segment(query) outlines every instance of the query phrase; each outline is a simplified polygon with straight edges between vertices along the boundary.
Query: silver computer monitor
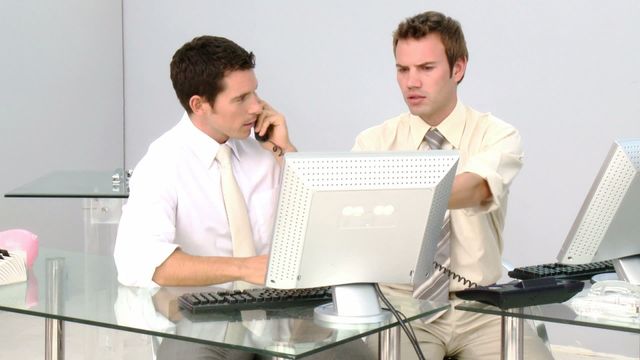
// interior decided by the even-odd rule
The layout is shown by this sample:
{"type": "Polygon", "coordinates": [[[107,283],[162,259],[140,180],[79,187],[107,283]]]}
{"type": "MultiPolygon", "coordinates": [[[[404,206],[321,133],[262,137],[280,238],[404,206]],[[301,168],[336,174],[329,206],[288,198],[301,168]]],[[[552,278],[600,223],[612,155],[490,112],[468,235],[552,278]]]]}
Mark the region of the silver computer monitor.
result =
{"type": "Polygon", "coordinates": [[[433,261],[458,161],[457,151],[436,151],[404,152],[304,153],[286,153],[280,195],[265,286],[284,289],[334,286],[334,308],[320,320],[343,322],[377,322],[387,315],[379,309],[366,310],[368,301],[378,303],[371,283],[390,283],[421,284],[434,269],[433,261]],[[334,309],[338,306],[342,309],[339,315],[334,309]],[[367,318],[366,312],[378,313],[367,318]]]}
{"type": "Polygon", "coordinates": [[[614,260],[614,266],[619,276],[623,279],[636,284],[640,284],[640,233],[640,139],[615,140],[602,166],[558,255],[559,263],[578,264],[608,260],[614,260]]]}

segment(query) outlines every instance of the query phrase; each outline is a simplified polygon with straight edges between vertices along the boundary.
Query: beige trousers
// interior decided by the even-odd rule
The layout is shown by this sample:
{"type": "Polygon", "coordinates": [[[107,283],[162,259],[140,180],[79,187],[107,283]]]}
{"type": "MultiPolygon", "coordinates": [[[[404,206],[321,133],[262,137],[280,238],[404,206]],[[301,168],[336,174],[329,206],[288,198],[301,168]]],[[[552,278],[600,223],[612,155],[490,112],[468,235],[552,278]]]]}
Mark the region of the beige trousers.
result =
{"type": "MultiPolygon", "coordinates": [[[[500,360],[501,342],[501,318],[496,315],[483,314],[453,309],[455,305],[459,304],[461,300],[453,299],[451,303],[451,308],[433,322],[425,324],[421,320],[412,322],[413,327],[421,349],[426,359],[440,360],[447,356],[453,357],[458,360],[500,360]]],[[[524,342],[524,358],[538,360],[553,359],[552,354],[543,342],[525,321],[524,342]]],[[[402,332],[401,347],[401,360],[417,359],[415,352],[404,332],[402,332]]],[[[377,348],[377,335],[370,337],[367,342],[372,350],[377,348]]]]}

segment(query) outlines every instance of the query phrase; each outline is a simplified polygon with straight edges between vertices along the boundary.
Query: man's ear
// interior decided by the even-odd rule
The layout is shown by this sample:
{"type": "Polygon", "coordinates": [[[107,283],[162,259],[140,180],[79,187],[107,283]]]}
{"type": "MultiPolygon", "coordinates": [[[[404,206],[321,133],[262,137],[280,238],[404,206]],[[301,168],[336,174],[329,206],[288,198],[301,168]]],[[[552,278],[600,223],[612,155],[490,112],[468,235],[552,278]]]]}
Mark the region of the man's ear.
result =
{"type": "Polygon", "coordinates": [[[459,83],[464,77],[466,70],[467,60],[462,58],[460,58],[454,63],[453,67],[453,71],[452,75],[456,82],[459,83]]]}
{"type": "Polygon", "coordinates": [[[208,102],[204,98],[198,95],[193,95],[189,100],[189,105],[193,113],[198,114],[202,112],[204,105],[208,102]]]}

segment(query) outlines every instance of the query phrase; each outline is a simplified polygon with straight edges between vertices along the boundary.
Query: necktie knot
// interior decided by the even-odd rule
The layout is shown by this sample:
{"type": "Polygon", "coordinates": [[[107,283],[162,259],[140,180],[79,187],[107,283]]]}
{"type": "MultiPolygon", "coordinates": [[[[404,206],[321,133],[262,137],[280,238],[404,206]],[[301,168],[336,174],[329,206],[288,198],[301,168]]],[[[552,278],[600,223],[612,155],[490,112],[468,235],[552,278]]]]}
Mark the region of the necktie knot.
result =
{"type": "Polygon", "coordinates": [[[445,138],[436,128],[430,128],[432,129],[428,130],[425,136],[425,140],[427,144],[431,150],[435,150],[442,149],[442,147],[446,139],[445,138]]]}
{"type": "Polygon", "coordinates": [[[215,158],[219,161],[220,166],[225,167],[230,167],[231,161],[232,150],[231,149],[227,144],[222,144],[219,148],[215,158]]]}

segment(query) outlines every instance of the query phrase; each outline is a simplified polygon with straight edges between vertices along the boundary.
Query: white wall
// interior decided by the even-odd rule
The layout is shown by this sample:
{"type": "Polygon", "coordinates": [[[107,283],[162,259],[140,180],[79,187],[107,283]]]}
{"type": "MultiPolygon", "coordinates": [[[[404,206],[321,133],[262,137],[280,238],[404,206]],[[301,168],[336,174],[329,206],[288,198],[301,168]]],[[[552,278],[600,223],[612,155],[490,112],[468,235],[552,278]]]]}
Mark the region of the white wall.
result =
{"type": "MultiPolygon", "coordinates": [[[[54,170],[112,170],[123,165],[123,127],[122,8],[120,3],[108,0],[68,0],[62,1],[27,0],[25,1],[0,1],[0,195],[54,170]]],[[[0,231],[12,228],[26,228],[37,234],[43,246],[54,246],[83,250],[82,202],[76,199],[9,199],[0,197],[0,231]]]]}
{"type": "MultiPolygon", "coordinates": [[[[470,52],[469,69],[460,89],[462,100],[479,110],[490,111],[516,126],[525,140],[526,164],[513,186],[507,223],[505,256],[518,266],[553,261],[613,139],[621,137],[640,137],[640,24],[640,2],[629,0],[612,2],[605,5],[600,1],[550,1],[525,2],[497,1],[467,2],[435,1],[348,1],[330,0],[311,2],[287,0],[229,2],[195,1],[166,1],[133,1],[124,3],[126,118],[126,167],[133,167],[144,153],[149,143],[176,123],[182,112],[173,92],[169,78],[169,63],[174,50],[197,35],[208,34],[225,36],[256,53],[260,95],[287,116],[294,143],[303,151],[349,150],[358,132],[406,109],[396,85],[390,33],[402,19],[428,9],[440,10],[459,20],[465,32],[470,52]]],[[[602,341],[599,333],[583,343],[632,356],[639,356],[637,336],[615,333],[612,341],[602,341]]],[[[574,344],[576,329],[568,332],[566,327],[551,333],[554,342],[574,344]]]]}

